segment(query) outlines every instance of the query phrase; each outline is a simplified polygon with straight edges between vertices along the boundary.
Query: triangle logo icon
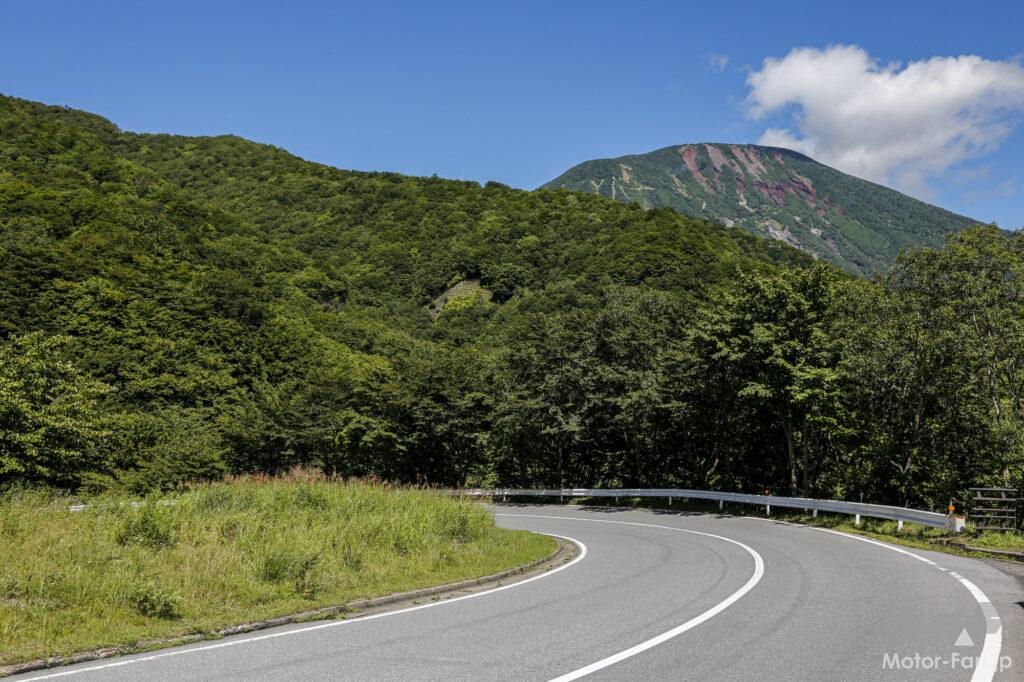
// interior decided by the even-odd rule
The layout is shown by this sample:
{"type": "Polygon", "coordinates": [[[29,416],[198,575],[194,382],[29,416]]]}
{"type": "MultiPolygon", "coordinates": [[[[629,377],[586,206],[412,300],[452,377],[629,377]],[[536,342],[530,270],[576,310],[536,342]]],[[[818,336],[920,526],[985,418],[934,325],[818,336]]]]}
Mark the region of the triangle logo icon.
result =
{"type": "Polygon", "coordinates": [[[974,646],[974,643],[965,627],[961,632],[954,645],[958,647],[965,646],[974,646]]]}

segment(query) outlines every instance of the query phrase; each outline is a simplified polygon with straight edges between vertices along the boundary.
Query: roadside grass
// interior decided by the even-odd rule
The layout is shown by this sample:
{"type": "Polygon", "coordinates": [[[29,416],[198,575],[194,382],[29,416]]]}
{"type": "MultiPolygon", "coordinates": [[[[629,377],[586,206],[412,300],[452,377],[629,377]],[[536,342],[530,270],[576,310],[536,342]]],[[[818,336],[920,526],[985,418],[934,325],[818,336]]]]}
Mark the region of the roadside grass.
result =
{"type": "Polygon", "coordinates": [[[909,547],[965,556],[1014,560],[1014,558],[975,551],[970,547],[1024,553],[1024,534],[1013,532],[974,531],[973,524],[968,524],[965,532],[957,533],[947,530],[906,522],[901,530],[896,521],[874,519],[863,517],[860,526],[856,525],[853,518],[845,515],[821,514],[816,518],[807,515],[787,513],[772,516],[781,520],[838,530],[909,547]]]}
{"type": "MultiPolygon", "coordinates": [[[[970,522],[965,532],[960,533],[906,522],[901,530],[897,528],[897,522],[863,517],[859,527],[851,516],[822,513],[817,517],[787,509],[775,508],[769,518],[831,529],[865,536],[899,545],[966,556],[1015,560],[1011,557],[976,551],[968,547],[1002,551],[1024,553],[1024,533],[1014,532],[976,531],[970,522]]],[[[622,497],[617,505],[612,504],[612,498],[572,498],[570,504],[628,506],[684,512],[715,514],[720,513],[717,503],[699,500],[684,501],[677,498],[670,507],[666,500],[655,498],[630,498],[622,497]]],[[[765,516],[764,507],[732,504],[725,507],[724,513],[734,516],[765,516]]]]}
{"type": "Polygon", "coordinates": [[[820,514],[818,518],[813,518],[809,515],[784,513],[772,516],[782,520],[838,530],[915,548],[937,551],[966,556],[982,556],[993,559],[993,555],[968,549],[972,547],[1024,553],[1024,534],[1013,532],[974,531],[970,524],[965,532],[960,533],[906,522],[901,530],[895,521],[863,518],[860,526],[855,525],[853,518],[842,515],[820,514]]]}
{"type": "Polygon", "coordinates": [[[175,637],[361,599],[488,575],[552,554],[557,544],[551,537],[497,528],[491,514],[478,504],[421,490],[293,475],[277,479],[239,479],[145,499],[135,508],[128,497],[92,498],[83,512],[68,512],[70,498],[43,492],[11,492],[0,496],[0,665],[112,646],[130,646],[148,640],[175,637]]]}

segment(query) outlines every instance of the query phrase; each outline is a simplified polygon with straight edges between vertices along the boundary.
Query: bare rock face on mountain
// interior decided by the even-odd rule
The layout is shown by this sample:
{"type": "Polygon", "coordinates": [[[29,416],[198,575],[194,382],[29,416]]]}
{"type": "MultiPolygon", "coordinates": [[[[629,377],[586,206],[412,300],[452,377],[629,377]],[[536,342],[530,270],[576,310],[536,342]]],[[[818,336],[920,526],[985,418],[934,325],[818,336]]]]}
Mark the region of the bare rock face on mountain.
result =
{"type": "Polygon", "coordinates": [[[888,268],[900,251],[911,246],[940,246],[945,234],[979,222],[931,205],[885,187],[843,173],[790,150],[764,146],[702,143],[668,147],[646,154],[585,161],[543,186],[548,189],[565,189],[605,195],[624,202],[635,202],[645,207],[670,207],[684,214],[714,220],[787,243],[853,272],[869,274],[888,268]]]}

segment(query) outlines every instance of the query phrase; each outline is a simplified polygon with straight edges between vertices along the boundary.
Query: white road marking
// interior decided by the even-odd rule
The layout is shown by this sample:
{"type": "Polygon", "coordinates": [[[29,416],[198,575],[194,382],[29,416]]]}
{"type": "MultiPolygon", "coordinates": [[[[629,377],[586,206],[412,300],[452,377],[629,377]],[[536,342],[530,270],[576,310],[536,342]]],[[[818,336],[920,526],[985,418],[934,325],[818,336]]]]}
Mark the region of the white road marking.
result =
{"type": "Polygon", "coordinates": [[[29,678],[25,682],[56,678],[150,661],[170,657],[223,648],[281,637],[289,636],[329,628],[360,623],[376,619],[444,605],[492,594],[517,587],[555,574],[569,568],[584,559],[587,554],[587,548],[585,544],[573,538],[549,533],[541,533],[574,543],[579,549],[579,554],[571,561],[551,570],[520,581],[487,590],[445,600],[339,621],[333,621],[305,627],[244,638],[232,638],[218,643],[179,649],[143,656],[120,659],[107,663],[80,668],[70,669],[29,678]]]}
{"type": "Polygon", "coordinates": [[[797,523],[754,517],[739,517],[760,521],[766,521],[804,527],[810,529],[829,533],[879,546],[911,557],[949,574],[970,591],[986,618],[986,632],[981,654],[978,659],[972,678],[972,682],[991,682],[999,667],[1002,639],[1002,629],[1001,620],[989,598],[973,582],[927,558],[893,545],[868,538],[840,531],[797,523]]]}
{"type": "Polygon", "coordinates": [[[764,572],[764,562],[760,554],[746,544],[723,536],[692,530],[662,525],[601,519],[592,519],[576,517],[538,515],[530,514],[494,514],[498,516],[544,518],[648,527],[693,534],[717,539],[739,546],[751,555],[754,561],[754,572],[746,583],[724,600],[708,610],[674,628],[625,650],[578,669],[552,679],[550,682],[567,682],[578,679],[632,657],[667,641],[703,623],[726,609],[750,591],[762,579],[764,572]]]}
{"type": "Polygon", "coordinates": [[[978,603],[991,603],[985,594],[976,586],[971,581],[961,576],[956,577],[973,595],[978,603]]]}

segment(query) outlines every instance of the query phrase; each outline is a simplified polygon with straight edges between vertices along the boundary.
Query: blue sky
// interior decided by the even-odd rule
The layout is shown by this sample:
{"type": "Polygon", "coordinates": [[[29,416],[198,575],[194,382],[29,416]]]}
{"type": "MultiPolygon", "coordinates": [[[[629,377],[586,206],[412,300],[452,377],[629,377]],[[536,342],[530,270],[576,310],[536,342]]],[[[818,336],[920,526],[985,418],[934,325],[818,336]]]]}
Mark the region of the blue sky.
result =
{"type": "Polygon", "coordinates": [[[1010,228],[1024,225],[1024,139],[1021,53],[1024,49],[1024,2],[706,2],[524,2],[506,3],[184,2],[164,3],[7,0],[0,5],[0,93],[99,112],[127,130],[195,134],[231,133],[280,146],[306,158],[342,167],[501,182],[531,189],[585,159],[641,152],[683,142],[786,140],[848,170],[883,181],[954,210],[1010,228]],[[921,99],[931,83],[970,67],[967,85],[937,104],[921,99]],[[846,91],[835,93],[850,68],[855,72],[846,91]],[[788,79],[793,73],[807,77],[797,89],[788,79]],[[949,130],[967,120],[969,126],[950,138],[949,130]],[[848,112],[865,110],[869,110],[851,123],[848,112]],[[987,77],[985,87],[967,87],[987,77]]]}

